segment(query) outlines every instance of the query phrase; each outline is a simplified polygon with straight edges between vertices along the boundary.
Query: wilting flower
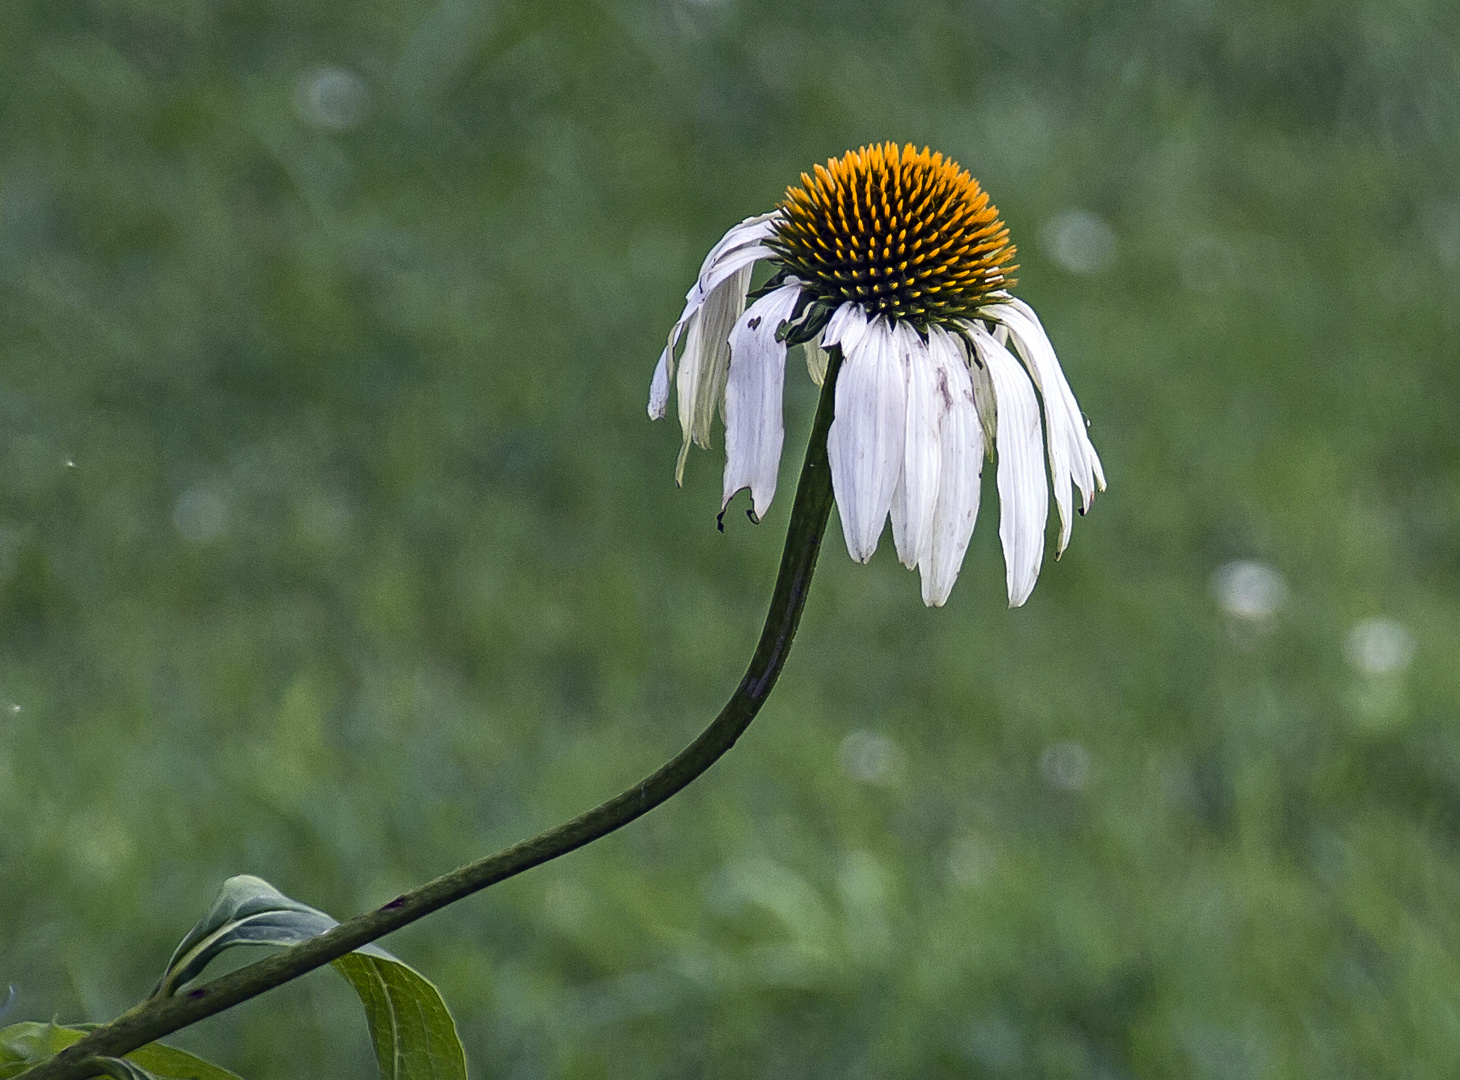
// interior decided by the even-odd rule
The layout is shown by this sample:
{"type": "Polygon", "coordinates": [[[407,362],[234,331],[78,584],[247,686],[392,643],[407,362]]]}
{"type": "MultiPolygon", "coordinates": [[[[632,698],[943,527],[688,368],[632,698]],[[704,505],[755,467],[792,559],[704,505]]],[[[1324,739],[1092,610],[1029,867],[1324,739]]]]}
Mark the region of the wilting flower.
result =
{"type": "Polygon", "coordinates": [[[931,607],[944,604],[959,571],[977,516],[983,460],[997,458],[1000,529],[1011,606],[1025,602],[1042,563],[1048,506],[1045,456],[1060,516],[1059,553],[1070,539],[1075,486],[1085,511],[1106,482],[1080,410],[1038,317],[1029,306],[1011,295],[1014,248],[990,198],[967,172],[941,155],[889,143],[848,153],[802,177],[773,212],[741,221],[711,250],[654,370],[648,414],[663,418],[673,381],[684,438],[675,473],[680,481],[690,441],[708,449],[712,417],[718,410],[725,428],[724,504],[748,486],[756,519],[766,514],[774,495],[783,440],[782,398],[787,345],[803,344],[811,377],[822,383],[832,346],[842,351],[828,445],[834,492],[849,553],[858,562],[869,561],[890,513],[896,550],[904,565],[921,570],[923,600],[931,607]],[[753,267],[767,260],[775,272],[745,306],[753,267]]]}

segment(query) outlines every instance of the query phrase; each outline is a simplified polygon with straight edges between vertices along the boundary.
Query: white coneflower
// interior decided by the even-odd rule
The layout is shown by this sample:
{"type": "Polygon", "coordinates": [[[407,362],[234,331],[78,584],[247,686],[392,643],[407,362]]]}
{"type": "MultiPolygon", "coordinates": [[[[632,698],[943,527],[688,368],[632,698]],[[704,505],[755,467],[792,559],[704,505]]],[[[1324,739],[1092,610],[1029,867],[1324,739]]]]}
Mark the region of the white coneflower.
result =
{"type": "Polygon", "coordinates": [[[1042,560],[1048,507],[1045,456],[1060,516],[1059,553],[1071,532],[1074,486],[1086,511],[1106,480],[1080,410],[1043,328],[1031,307],[1009,294],[1015,249],[988,196],[968,173],[942,155],[889,143],[848,153],[802,177],[775,211],[740,222],[710,252],[654,371],[648,414],[663,418],[673,381],[684,435],[675,475],[680,481],[690,441],[708,449],[712,417],[718,410],[725,427],[724,504],[748,486],[756,519],[765,514],[775,493],[783,437],[782,398],[787,344],[803,343],[811,376],[820,385],[832,346],[842,354],[827,445],[834,491],[849,554],[858,562],[869,561],[890,513],[897,554],[906,566],[920,569],[923,600],[932,607],[945,603],[959,570],[977,518],[983,460],[997,456],[1000,527],[1010,604],[1021,605],[1033,589],[1042,560]],[[746,308],[752,266],[768,260],[776,272],[746,308]]]}

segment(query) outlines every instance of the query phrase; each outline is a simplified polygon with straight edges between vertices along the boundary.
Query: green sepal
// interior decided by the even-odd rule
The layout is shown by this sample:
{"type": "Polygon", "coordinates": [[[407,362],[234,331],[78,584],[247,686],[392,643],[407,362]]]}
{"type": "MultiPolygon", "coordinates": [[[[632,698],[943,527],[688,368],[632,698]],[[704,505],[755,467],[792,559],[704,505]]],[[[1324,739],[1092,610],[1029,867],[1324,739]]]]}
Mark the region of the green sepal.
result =
{"type": "Polygon", "coordinates": [[[809,293],[803,291],[791,318],[777,330],[777,340],[784,342],[787,346],[802,344],[812,340],[823,331],[837,307],[820,298],[812,299],[809,293]]]}
{"type": "Polygon", "coordinates": [[[778,269],[769,279],[760,286],[750,291],[747,295],[747,302],[751,303],[767,295],[786,284],[790,275],[786,269],[778,269]]]}

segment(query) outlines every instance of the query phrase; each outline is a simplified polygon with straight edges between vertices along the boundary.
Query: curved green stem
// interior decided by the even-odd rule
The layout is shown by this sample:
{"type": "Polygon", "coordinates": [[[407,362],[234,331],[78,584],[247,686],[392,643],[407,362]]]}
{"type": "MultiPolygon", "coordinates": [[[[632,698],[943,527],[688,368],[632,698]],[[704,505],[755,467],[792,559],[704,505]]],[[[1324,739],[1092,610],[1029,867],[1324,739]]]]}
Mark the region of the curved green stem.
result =
{"type": "Polygon", "coordinates": [[[557,827],[438,878],[379,907],[342,923],[324,934],[173,997],[150,999],[98,1028],[56,1056],[20,1075],[27,1080],[80,1080],[97,1075],[97,1059],[117,1057],[274,988],[488,886],[563,855],[619,829],[672,797],[702,774],[733,746],[763,706],[781,671],[801,618],[833,498],[825,438],[833,417],[834,387],[841,356],[832,350],[798,486],[776,584],[764,627],[745,676],[718,716],[688,747],[649,777],[601,805],[557,827]]]}

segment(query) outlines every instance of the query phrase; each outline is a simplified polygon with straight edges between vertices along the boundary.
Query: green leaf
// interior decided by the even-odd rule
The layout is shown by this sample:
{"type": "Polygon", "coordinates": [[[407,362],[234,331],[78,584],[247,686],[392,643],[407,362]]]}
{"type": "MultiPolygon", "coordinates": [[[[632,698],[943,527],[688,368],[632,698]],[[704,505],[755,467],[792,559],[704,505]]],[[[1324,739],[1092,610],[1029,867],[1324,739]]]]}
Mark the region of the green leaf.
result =
{"type": "MultiPolygon", "coordinates": [[[[198,976],[212,959],[225,950],[237,945],[291,946],[308,940],[338,925],[337,920],[314,908],[290,898],[262,879],[251,875],[238,875],[225,881],[208,912],[185,937],[173,954],[152,996],[170,996],[198,976]]],[[[389,953],[375,945],[365,945],[361,951],[383,958],[391,958],[389,953]]]]}
{"type": "Polygon", "coordinates": [[[333,965],[350,983],[364,1004],[383,1080],[466,1080],[464,1052],[453,1020],[437,989],[415,970],[395,959],[354,953],[336,960],[333,965]]]}
{"type": "MultiPolygon", "coordinates": [[[[381,1073],[385,1080],[466,1080],[464,1052],[452,1018],[436,988],[420,974],[382,948],[371,943],[332,964],[356,991],[365,1009],[381,1073]]],[[[290,946],[310,939],[339,924],[329,915],[285,896],[266,881],[248,874],[227,879],[210,909],[177,947],[153,996],[169,996],[198,976],[215,956],[234,945],[290,946]]]]}
{"type": "Polygon", "coordinates": [[[60,1028],[56,1025],[33,1022],[22,1022],[0,1029],[0,1080],[16,1075],[34,1063],[47,1059],[76,1039],[63,1040],[63,1034],[73,1029],[60,1028]]]}
{"type": "MultiPolygon", "coordinates": [[[[22,1022],[0,1030],[0,1080],[8,1080],[37,1063],[47,1059],[79,1040],[88,1033],[87,1029],[32,1022],[22,1022]]],[[[205,1061],[187,1052],[158,1043],[152,1043],[126,1055],[127,1060],[147,1073],[162,1080],[239,1080],[236,1074],[205,1061]]]]}
{"type": "Polygon", "coordinates": [[[143,1067],[150,1073],[165,1080],[238,1080],[236,1074],[201,1059],[190,1053],[159,1043],[152,1043],[125,1056],[143,1067]]]}
{"type": "Polygon", "coordinates": [[[158,1080],[151,1073],[126,1058],[96,1058],[97,1068],[104,1070],[99,1074],[110,1077],[114,1080],[158,1080]]]}

